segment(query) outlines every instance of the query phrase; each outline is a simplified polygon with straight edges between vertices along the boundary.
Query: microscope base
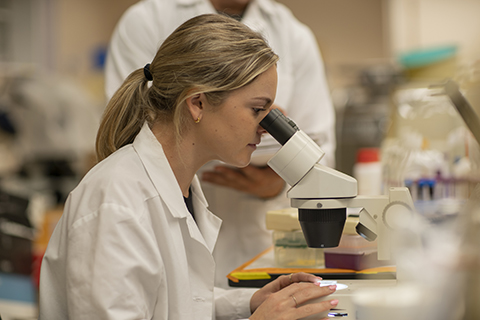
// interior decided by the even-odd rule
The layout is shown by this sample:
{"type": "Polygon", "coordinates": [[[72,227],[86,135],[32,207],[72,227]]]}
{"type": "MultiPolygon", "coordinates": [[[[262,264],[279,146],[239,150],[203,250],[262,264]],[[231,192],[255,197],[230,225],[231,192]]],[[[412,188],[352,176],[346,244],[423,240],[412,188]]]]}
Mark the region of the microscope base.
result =
{"type": "Polygon", "coordinates": [[[331,295],[331,297],[339,300],[339,303],[335,309],[331,310],[329,317],[334,319],[351,320],[361,320],[356,318],[356,309],[353,301],[353,297],[358,291],[363,289],[378,288],[395,288],[397,281],[394,279],[385,280],[375,279],[362,279],[360,280],[338,280],[337,283],[344,284],[348,286],[348,288],[338,291],[331,295]]]}

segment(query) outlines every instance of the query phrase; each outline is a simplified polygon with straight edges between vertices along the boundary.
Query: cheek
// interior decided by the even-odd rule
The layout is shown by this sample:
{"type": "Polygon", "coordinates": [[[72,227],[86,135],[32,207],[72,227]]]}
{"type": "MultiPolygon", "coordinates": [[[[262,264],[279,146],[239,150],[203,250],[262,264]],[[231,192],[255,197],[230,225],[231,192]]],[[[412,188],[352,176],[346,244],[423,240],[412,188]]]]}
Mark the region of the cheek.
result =
{"type": "Polygon", "coordinates": [[[239,122],[238,124],[232,127],[232,132],[234,132],[234,134],[232,134],[234,140],[240,143],[246,143],[244,142],[250,143],[252,138],[253,138],[256,131],[255,127],[253,126],[251,122],[239,122]]]}

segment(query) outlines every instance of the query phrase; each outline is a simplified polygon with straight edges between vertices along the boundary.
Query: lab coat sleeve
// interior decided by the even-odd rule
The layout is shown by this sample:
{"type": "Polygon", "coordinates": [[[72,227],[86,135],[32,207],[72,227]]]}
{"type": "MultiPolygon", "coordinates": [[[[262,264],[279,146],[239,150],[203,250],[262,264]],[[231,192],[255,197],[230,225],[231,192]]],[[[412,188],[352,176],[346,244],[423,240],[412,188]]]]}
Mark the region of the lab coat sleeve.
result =
{"type": "Polygon", "coordinates": [[[129,8],[124,14],[117,25],[112,36],[107,54],[105,70],[105,92],[108,101],[131,72],[144,66],[152,61],[158,47],[158,34],[162,34],[162,26],[157,17],[151,17],[152,13],[147,5],[142,5],[143,1],[129,8]],[[142,23],[145,21],[149,21],[149,23],[142,23]]]}
{"type": "Polygon", "coordinates": [[[221,288],[215,287],[214,291],[215,297],[215,310],[216,320],[246,319],[251,316],[250,304],[251,296],[259,289],[234,289],[228,290],[221,288]]]}
{"type": "Polygon", "coordinates": [[[287,111],[297,123],[303,131],[310,135],[321,147],[325,154],[322,163],[333,167],[335,162],[335,148],[336,144],[335,133],[335,112],[326,78],[323,60],[316,40],[311,30],[302,24],[298,24],[296,28],[292,28],[291,32],[295,50],[293,57],[293,67],[294,87],[293,94],[290,100],[290,106],[287,111]]]}
{"type": "MultiPolygon", "coordinates": [[[[163,263],[155,241],[146,230],[143,223],[127,208],[113,204],[103,204],[99,209],[77,221],[69,229],[66,265],[66,281],[67,303],[69,307],[69,319],[73,320],[88,319],[149,319],[154,312],[155,305],[163,298],[157,300],[160,286],[165,285],[165,277],[163,263]]],[[[164,297],[165,302],[169,297],[164,297]]]]}

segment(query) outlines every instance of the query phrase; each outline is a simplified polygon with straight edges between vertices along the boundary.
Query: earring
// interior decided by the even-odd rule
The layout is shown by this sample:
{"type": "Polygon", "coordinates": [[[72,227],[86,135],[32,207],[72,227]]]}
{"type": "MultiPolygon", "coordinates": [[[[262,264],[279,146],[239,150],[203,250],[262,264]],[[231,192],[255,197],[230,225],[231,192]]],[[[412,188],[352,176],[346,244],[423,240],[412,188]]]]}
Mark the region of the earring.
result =
{"type": "Polygon", "coordinates": [[[200,118],[199,116],[194,122],[197,124],[199,123],[201,119],[200,118]]]}

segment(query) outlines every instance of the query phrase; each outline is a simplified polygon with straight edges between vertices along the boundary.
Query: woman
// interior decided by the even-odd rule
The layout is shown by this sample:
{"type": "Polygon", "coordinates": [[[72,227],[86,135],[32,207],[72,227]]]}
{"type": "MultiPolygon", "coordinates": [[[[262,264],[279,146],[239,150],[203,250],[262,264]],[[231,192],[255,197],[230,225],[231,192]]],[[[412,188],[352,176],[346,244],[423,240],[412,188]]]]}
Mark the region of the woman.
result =
{"type": "Polygon", "coordinates": [[[151,64],[132,73],[108,104],[97,137],[97,156],[102,161],[89,172],[67,200],[64,214],[53,235],[43,261],[40,284],[40,319],[240,319],[297,319],[332,308],[339,302],[332,300],[300,307],[305,302],[334,292],[336,287],[320,287],[318,277],[302,273],[281,277],[254,293],[249,290],[236,290],[214,293],[214,262],[212,254],[221,221],[209,212],[195,172],[208,161],[218,159],[235,166],[246,166],[264,130],[258,124],[269,111],[275,98],[277,81],[276,68],[277,57],[260,36],[233,19],[217,15],[203,15],[185,22],[163,43],[151,64]]]}
{"type": "MultiPolygon", "coordinates": [[[[243,23],[265,36],[269,45],[281,58],[277,64],[278,82],[275,104],[279,107],[327,153],[321,160],[323,165],[334,166],[335,144],[335,113],[330,96],[323,63],[314,34],[308,27],[300,22],[284,4],[270,0],[138,0],[122,15],[111,37],[105,68],[105,89],[109,99],[131,72],[143,66],[155,56],[159,46],[175,28],[188,19],[201,14],[221,12],[235,16],[243,23]]],[[[272,231],[266,229],[265,220],[267,211],[282,209],[289,206],[291,200],[286,197],[287,185],[266,163],[265,151],[275,149],[278,145],[272,137],[266,136],[253,154],[251,164],[243,168],[233,168],[214,161],[197,171],[203,192],[208,202],[210,211],[222,219],[222,225],[213,254],[216,261],[216,286],[228,288],[227,274],[240,265],[257,255],[272,245],[272,231]]]]}

